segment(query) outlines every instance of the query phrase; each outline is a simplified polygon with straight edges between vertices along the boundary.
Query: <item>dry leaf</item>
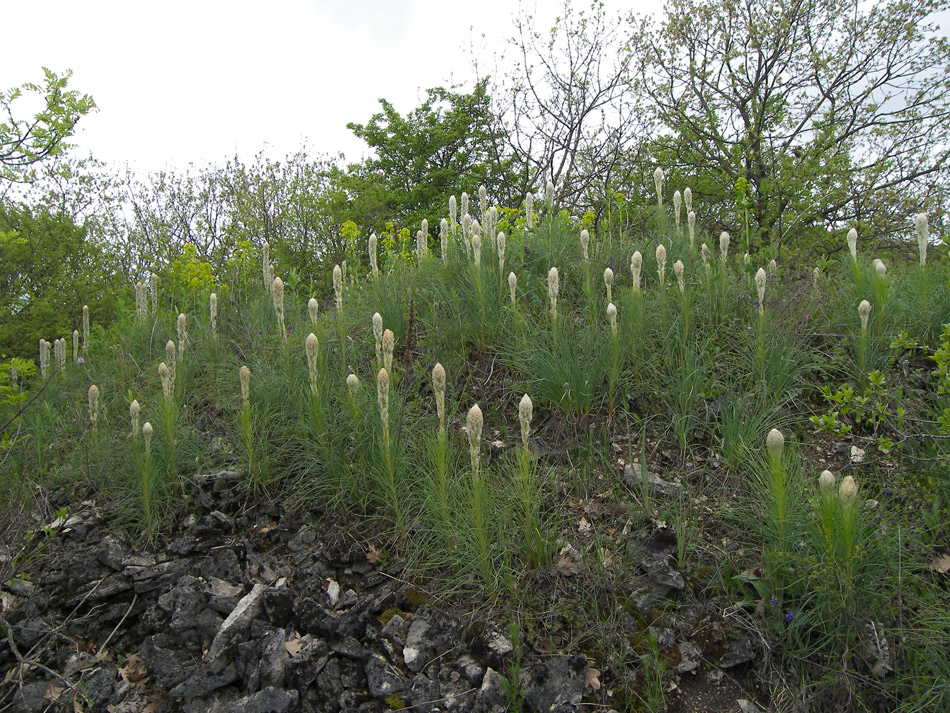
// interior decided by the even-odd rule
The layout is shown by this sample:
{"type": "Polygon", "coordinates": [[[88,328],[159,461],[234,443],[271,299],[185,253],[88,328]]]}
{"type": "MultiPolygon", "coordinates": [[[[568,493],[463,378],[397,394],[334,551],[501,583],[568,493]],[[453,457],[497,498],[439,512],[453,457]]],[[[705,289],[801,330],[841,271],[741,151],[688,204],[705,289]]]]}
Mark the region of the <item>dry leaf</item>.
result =
{"type": "Polygon", "coordinates": [[[381,561],[382,557],[382,552],[378,549],[372,544],[368,544],[368,549],[366,555],[368,561],[372,564],[377,564],[381,561]]]}
{"type": "Polygon", "coordinates": [[[84,713],[84,709],[81,701],[79,696],[76,696],[73,700],[73,713],[84,713]]]}
{"type": "Polygon", "coordinates": [[[592,530],[592,526],[590,522],[583,516],[578,522],[578,532],[582,534],[589,534],[592,530]]]}
{"type": "Polygon", "coordinates": [[[296,655],[301,651],[304,646],[304,642],[301,639],[297,638],[295,639],[290,639],[285,642],[285,648],[290,656],[292,657],[296,655]]]}
{"type": "Polygon", "coordinates": [[[565,545],[554,558],[553,565],[556,571],[560,574],[567,576],[576,575],[581,572],[581,567],[578,561],[580,557],[574,549],[569,545],[565,545]]]}
{"type": "Polygon", "coordinates": [[[153,713],[160,703],[166,699],[165,695],[160,693],[156,693],[148,696],[148,704],[143,708],[142,713],[153,713]]]}
{"type": "Polygon", "coordinates": [[[557,652],[557,646],[548,638],[544,639],[537,639],[534,644],[533,647],[535,651],[540,654],[552,654],[557,652]]]}
{"type": "Polygon", "coordinates": [[[601,687],[600,679],[601,671],[594,668],[588,664],[585,674],[585,686],[590,687],[595,691],[599,690],[601,687]]]}
{"type": "Polygon", "coordinates": [[[125,666],[119,669],[120,676],[133,688],[137,690],[143,690],[148,682],[148,677],[147,670],[141,658],[138,654],[132,653],[127,656],[125,666]]]}
{"type": "Polygon", "coordinates": [[[950,554],[944,554],[944,555],[934,558],[929,566],[931,570],[940,574],[945,574],[950,572],[950,554]]]}
{"type": "Polygon", "coordinates": [[[260,535],[265,535],[277,528],[277,522],[271,521],[261,527],[258,531],[260,535]]]}
{"type": "Polygon", "coordinates": [[[114,661],[114,651],[111,647],[107,647],[96,654],[96,659],[102,662],[110,662],[114,661]]]}
{"type": "Polygon", "coordinates": [[[52,701],[57,701],[65,690],[65,687],[50,683],[43,696],[44,699],[52,701]]]}

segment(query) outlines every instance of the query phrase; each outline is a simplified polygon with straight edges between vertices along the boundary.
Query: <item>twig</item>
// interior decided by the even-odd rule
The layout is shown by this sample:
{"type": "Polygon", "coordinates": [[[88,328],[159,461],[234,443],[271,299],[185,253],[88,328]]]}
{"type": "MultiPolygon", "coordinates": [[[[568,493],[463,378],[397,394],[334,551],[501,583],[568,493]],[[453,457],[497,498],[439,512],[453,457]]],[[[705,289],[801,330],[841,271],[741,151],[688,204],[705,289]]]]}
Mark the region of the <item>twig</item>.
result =
{"type": "Polygon", "coordinates": [[[134,593],[132,601],[128,609],[104,642],[96,649],[101,652],[109,643],[116,632],[122,625],[132,610],[137,600],[137,593],[134,593]]]}
{"type": "Polygon", "coordinates": [[[60,680],[71,690],[76,692],[76,688],[60,674],[37,661],[27,659],[21,654],[16,646],[12,633],[12,628],[4,617],[0,614],[0,621],[5,631],[7,640],[11,650],[18,661],[20,668],[20,681],[22,685],[22,669],[31,666],[39,669],[51,676],[60,680]]]}

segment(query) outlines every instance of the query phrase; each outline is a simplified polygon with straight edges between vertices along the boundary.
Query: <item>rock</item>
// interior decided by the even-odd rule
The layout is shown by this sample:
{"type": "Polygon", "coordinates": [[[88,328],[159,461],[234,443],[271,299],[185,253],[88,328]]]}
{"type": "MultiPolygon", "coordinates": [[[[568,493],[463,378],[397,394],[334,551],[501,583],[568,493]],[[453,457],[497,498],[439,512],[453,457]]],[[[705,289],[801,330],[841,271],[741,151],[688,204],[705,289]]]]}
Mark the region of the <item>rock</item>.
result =
{"type": "Polygon", "coordinates": [[[289,655],[285,645],[286,641],[286,636],[283,630],[275,629],[264,638],[260,659],[260,677],[261,685],[265,687],[281,687],[284,683],[287,664],[289,660],[289,655]]]}
{"type": "Polygon", "coordinates": [[[865,450],[861,449],[856,446],[852,446],[850,450],[850,462],[858,464],[864,462],[866,454],[865,450]]]}
{"type": "Polygon", "coordinates": [[[352,636],[347,636],[342,639],[332,644],[331,649],[335,652],[345,657],[357,660],[363,660],[370,654],[363,645],[352,636]]]}
{"type": "Polygon", "coordinates": [[[410,624],[401,615],[396,614],[386,623],[381,632],[384,637],[395,645],[404,646],[409,632],[410,624]]]}
{"type": "Polygon", "coordinates": [[[472,709],[472,713],[504,713],[507,709],[507,704],[504,686],[505,680],[501,675],[492,668],[487,668],[485,672],[481,685],[477,693],[472,709]]]}
{"type": "Polygon", "coordinates": [[[297,532],[287,543],[287,548],[291,553],[296,553],[312,549],[316,541],[316,534],[311,526],[304,524],[297,532]]]}
{"type": "Polygon", "coordinates": [[[432,659],[453,648],[459,626],[457,620],[425,604],[416,613],[410,626],[403,652],[403,658],[410,671],[417,673],[432,659]]]}
{"type": "Polygon", "coordinates": [[[263,608],[263,595],[265,588],[261,583],[255,583],[251,592],[241,599],[237,605],[222,624],[208,652],[208,660],[213,661],[223,652],[236,632],[241,631],[247,627],[254,618],[260,614],[263,608]]]}
{"type": "Polygon", "coordinates": [[[552,711],[574,710],[582,701],[587,665],[587,659],[584,655],[558,657],[543,663],[539,662],[529,666],[521,672],[521,684],[524,700],[535,713],[548,713],[552,711]]]}
{"type": "Polygon", "coordinates": [[[287,626],[292,620],[294,611],[294,603],[295,595],[289,588],[268,588],[265,592],[263,598],[264,609],[267,616],[271,623],[278,627],[283,628],[287,626]]]}
{"type": "Polygon", "coordinates": [[[244,697],[234,701],[221,708],[221,713],[285,713],[296,708],[299,698],[298,692],[294,690],[284,690],[277,687],[269,686],[256,693],[244,697]]]}
{"type": "Polygon", "coordinates": [[[719,664],[722,669],[731,668],[755,660],[757,653],[756,647],[749,637],[743,637],[731,643],[719,664]]]}
{"type": "Polygon", "coordinates": [[[695,674],[699,669],[702,656],[701,651],[697,645],[691,642],[681,642],[678,647],[680,655],[680,660],[673,670],[680,674],[690,673],[695,674]]]}
{"type": "Polygon", "coordinates": [[[140,653],[150,677],[159,688],[166,690],[170,690],[190,676],[193,671],[194,664],[188,661],[179,649],[177,639],[166,633],[159,633],[145,639],[140,649],[140,653]]]}
{"type": "Polygon", "coordinates": [[[422,713],[430,713],[442,704],[442,697],[438,681],[431,679],[424,674],[420,673],[413,680],[410,688],[403,693],[402,697],[411,707],[415,711],[422,713]]]}
{"type": "Polygon", "coordinates": [[[25,713],[38,713],[48,710],[51,702],[44,697],[51,683],[44,680],[34,682],[30,683],[24,685],[17,690],[13,697],[13,710],[25,713]]]}
{"type": "Polygon", "coordinates": [[[40,617],[34,617],[11,625],[14,640],[19,647],[28,649],[45,636],[50,633],[51,629],[49,625],[40,617]]]}
{"type": "Polygon", "coordinates": [[[667,482],[660,478],[658,475],[647,470],[645,481],[641,473],[641,467],[638,461],[625,466],[623,476],[625,484],[635,493],[639,492],[645,485],[649,488],[652,495],[660,497],[671,497],[678,494],[681,491],[679,485],[667,482]]]}
{"type": "Polygon", "coordinates": [[[232,683],[237,679],[237,673],[234,664],[229,664],[219,672],[215,672],[209,669],[201,669],[176,686],[169,691],[170,696],[177,699],[188,699],[204,697],[216,690],[232,683]]]}
{"type": "Polygon", "coordinates": [[[124,574],[132,579],[133,585],[133,591],[138,594],[142,594],[166,587],[177,581],[180,576],[184,573],[190,564],[188,560],[172,560],[145,567],[131,566],[125,568],[124,574]]]}
{"type": "Polygon", "coordinates": [[[341,595],[341,587],[337,581],[330,579],[327,584],[326,594],[330,608],[336,608],[340,601],[341,595]]]}
{"type": "Polygon", "coordinates": [[[364,665],[369,693],[375,698],[383,698],[406,690],[410,685],[408,680],[397,669],[392,666],[381,656],[373,654],[366,661],[364,665]]]}

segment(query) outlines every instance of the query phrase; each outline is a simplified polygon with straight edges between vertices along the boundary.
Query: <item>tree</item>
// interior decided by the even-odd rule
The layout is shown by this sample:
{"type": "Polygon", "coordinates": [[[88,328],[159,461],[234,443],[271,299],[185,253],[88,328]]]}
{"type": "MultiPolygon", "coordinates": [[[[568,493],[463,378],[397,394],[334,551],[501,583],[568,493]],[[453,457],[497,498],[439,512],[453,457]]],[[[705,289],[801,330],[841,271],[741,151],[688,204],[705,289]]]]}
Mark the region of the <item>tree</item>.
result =
{"type": "Polygon", "coordinates": [[[648,132],[645,113],[634,104],[627,84],[633,61],[619,18],[608,17],[602,2],[594,1],[589,10],[574,11],[566,0],[560,16],[547,34],[536,30],[533,16],[521,14],[515,20],[516,35],[509,41],[515,53],[515,67],[497,93],[497,111],[510,125],[509,140],[523,174],[521,182],[538,190],[550,179],[556,186],[556,203],[577,210],[599,205],[610,191],[626,187],[631,183],[629,155],[648,132]]]}
{"type": "Polygon", "coordinates": [[[834,230],[857,224],[860,232],[883,237],[907,230],[909,214],[925,209],[931,188],[946,181],[950,125],[950,45],[934,33],[932,14],[947,7],[945,0],[894,0],[870,4],[854,0],[668,0],[664,21],[635,32],[632,47],[639,58],[637,90],[666,130],[656,143],[674,169],[692,174],[707,187],[704,198],[717,203],[722,221],[736,215],[736,185],[744,194],[752,230],[750,250],[770,245],[774,250],[811,229],[834,230]]]}
{"type": "Polygon", "coordinates": [[[487,89],[488,79],[481,79],[470,94],[439,87],[429,89],[422,105],[403,117],[384,99],[379,99],[383,111],[372,116],[366,124],[348,123],[348,127],[375,151],[376,156],[350,168],[353,184],[364,189],[373,181],[383,189],[383,199],[390,212],[389,219],[416,226],[425,217],[433,226],[446,214],[449,195],[464,191],[473,192],[483,183],[497,201],[504,203],[517,193],[516,174],[512,173],[512,158],[505,153],[505,134],[492,111],[487,89]]]}
{"type": "Polygon", "coordinates": [[[30,82],[0,94],[0,105],[7,120],[0,122],[0,182],[29,183],[36,175],[32,169],[36,164],[63,152],[67,146],[64,141],[72,134],[79,119],[95,109],[95,103],[90,96],[66,88],[71,74],[70,70],[61,76],[44,67],[44,80],[42,86],[30,82]],[[29,119],[15,117],[12,104],[26,94],[34,94],[41,98],[44,106],[29,119]]]}

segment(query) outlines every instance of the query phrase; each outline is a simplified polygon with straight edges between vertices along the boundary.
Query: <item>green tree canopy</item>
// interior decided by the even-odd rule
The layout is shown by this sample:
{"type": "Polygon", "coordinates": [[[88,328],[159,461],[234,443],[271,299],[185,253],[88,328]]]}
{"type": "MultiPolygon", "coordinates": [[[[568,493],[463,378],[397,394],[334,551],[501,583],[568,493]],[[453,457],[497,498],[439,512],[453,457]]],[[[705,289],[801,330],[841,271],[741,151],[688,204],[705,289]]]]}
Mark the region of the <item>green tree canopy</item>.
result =
{"type": "Polygon", "coordinates": [[[68,71],[60,76],[45,67],[43,84],[27,83],[7,91],[0,91],[0,104],[4,116],[0,122],[0,180],[20,183],[31,181],[35,176],[33,168],[36,164],[63,152],[66,147],[65,141],[74,131],[79,119],[96,108],[91,96],[66,88],[72,73],[68,71]],[[17,100],[32,94],[42,101],[43,107],[29,118],[16,117],[13,105],[17,100]]]}
{"type": "Polygon", "coordinates": [[[936,187],[946,181],[950,125],[950,46],[932,24],[933,14],[947,7],[945,0],[894,0],[867,4],[856,0],[795,0],[779,3],[768,0],[668,0],[663,21],[634,34],[635,55],[641,58],[638,90],[665,129],[657,144],[667,168],[695,178],[706,194],[697,196],[705,210],[713,201],[723,223],[740,212],[735,196],[737,182],[746,192],[752,231],[751,250],[771,243],[773,250],[813,229],[842,230],[855,224],[864,235],[886,236],[908,231],[910,213],[925,209],[936,187]]]}
{"type": "Polygon", "coordinates": [[[521,195],[511,158],[505,154],[505,131],[492,111],[487,88],[488,79],[481,79],[470,94],[440,87],[429,89],[423,104],[403,117],[386,99],[379,100],[383,111],[372,116],[366,124],[351,123],[346,125],[374,150],[376,156],[350,168],[352,184],[366,190],[366,183],[375,183],[382,188],[382,200],[390,212],[389,219],[394,219],[404,225],[416,225],[425,217],[433,226],[446,214],[448,197],[465,191],[472,192],[484,183],[496,201],[502,203],[521,195]]]}

